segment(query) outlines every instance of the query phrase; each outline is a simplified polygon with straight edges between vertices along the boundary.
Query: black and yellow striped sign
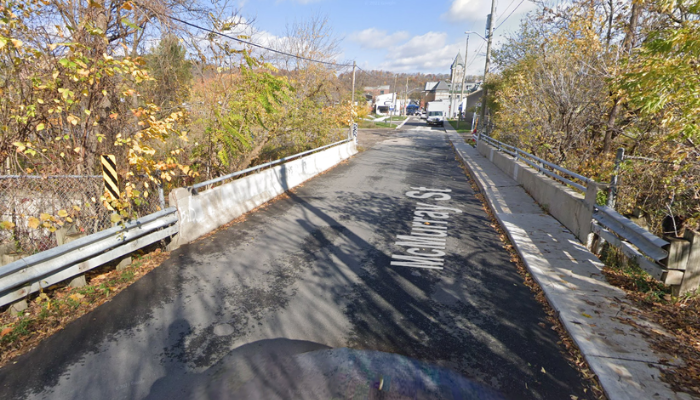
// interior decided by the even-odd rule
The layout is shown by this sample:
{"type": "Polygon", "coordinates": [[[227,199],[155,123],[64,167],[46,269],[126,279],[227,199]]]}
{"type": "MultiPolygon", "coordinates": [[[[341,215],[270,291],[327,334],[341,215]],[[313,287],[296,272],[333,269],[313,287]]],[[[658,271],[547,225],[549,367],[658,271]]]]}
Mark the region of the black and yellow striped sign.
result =
{"type": "Polygon", "coordinates": [[[104,185],[105,189],[115,200],[119,199],[120,195],[118,180],[118,176],[116,170],[116,159],[114,155],[102,155],[101,160],[103,175],[104,185]]]}

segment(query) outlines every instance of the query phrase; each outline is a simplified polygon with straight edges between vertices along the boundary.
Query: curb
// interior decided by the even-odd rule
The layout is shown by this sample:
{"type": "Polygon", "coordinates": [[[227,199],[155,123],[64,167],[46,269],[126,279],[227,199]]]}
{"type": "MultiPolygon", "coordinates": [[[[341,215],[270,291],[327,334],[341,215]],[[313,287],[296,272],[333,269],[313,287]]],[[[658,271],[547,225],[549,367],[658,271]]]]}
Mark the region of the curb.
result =
{"type": "Polygon", "coordinates": [[[396,127],[395,129],[398,129],[402,127],[410,118],[408,115],[407,118],[403,120],[401,124],[396,127]]]}
{"type": "Polygon", "coordinates": [[[509,238],[528,271],[543,291],[549,304],[595,374],[609,400],[665,399],[672,400],[686,400],[695,398],[687,394],[675,392],[660,379],[665,359],[682,366],[682,360],[653,351],[642,335],[625,320],[663,333],[663,328],[639,318],[637,308],[627,300],[625,291],[609,285],[600,271],[604,265],[554,218],[534,209],[539,207],[520,186],[469,145],[468,146],[450,125],[445,131],[456,152],[473,177],[493,214],[509,238]],[[518,208],[520,213],[511,210],[518,208]]]}

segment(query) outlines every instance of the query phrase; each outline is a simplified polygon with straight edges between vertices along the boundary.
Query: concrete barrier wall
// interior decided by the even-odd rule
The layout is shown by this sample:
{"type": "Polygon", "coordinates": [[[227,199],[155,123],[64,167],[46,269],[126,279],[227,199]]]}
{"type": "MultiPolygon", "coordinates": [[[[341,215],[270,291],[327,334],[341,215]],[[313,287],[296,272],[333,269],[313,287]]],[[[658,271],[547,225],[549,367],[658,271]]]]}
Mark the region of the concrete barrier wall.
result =
{"type": "Polygon", "coordinates": [[[549,213],[576,235],[582,243],[587,244],[590,239],[592,214],[598,188],[594,183],[590,185],[585,197],[563,184],[539,172],[522,162],[518,162],[510,155],[500,152],[495,148],[480,140],[477,146],[477,151],[494,163],[498,168],[511,177],[519,184],[549,213]]]}
{"type": "Polygon", "coordinates": [[[177,207],[180,226],[176,246],[190,242],[208,233],[326,170],[357,153],[356,144],[349,142],[259,172],[200,193],[194,194],[184,188],[175,189],[170,194],[170,205],[177,207]]]}

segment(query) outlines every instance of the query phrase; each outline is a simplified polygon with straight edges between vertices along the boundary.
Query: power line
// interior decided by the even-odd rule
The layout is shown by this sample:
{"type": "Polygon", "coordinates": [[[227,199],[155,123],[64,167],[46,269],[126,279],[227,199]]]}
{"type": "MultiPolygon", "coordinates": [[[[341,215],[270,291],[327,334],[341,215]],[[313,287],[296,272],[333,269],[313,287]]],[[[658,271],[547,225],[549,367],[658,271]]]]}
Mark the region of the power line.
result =
{"type": "Polygon", "coordinates": [[[465,68],[465,72],[466,74],[466,69],[470,67],[476,60],[476,56],[483,47],[484,46],[484,42],[482,42],[478,49],[477,48],[474,52],[474,56],[469,63],[465,68]]]}
{"type": "Polygon", "coordinates": [[[227,35],[223,33],[199,26],[172,16],[168,16],[168,18],[194,28],[211,33],[245,44],[279,54],[288,56],[307,61],[339,67],[352,67],[352,64],[339,64],[325,61],[317,60],[301,56],[288,53],[251,42],[227,35]]]}
{"type": "MultiPolygon", "coordinates": [[[[517,0],[512,0],[509,5],[505,8],[503,12],[505,13],[515,2],[517,0]]],[[[494,23],[498,22],[501,19],[502,15],[500,15],[496,20],[494,23]]]]}
{"type": "Polygon", "coordinates": [[[521,1],[509,14],[494,30],[495,30],[499,29],[516,10],[523,4],[525,0],[521,0],[521,1]]]}

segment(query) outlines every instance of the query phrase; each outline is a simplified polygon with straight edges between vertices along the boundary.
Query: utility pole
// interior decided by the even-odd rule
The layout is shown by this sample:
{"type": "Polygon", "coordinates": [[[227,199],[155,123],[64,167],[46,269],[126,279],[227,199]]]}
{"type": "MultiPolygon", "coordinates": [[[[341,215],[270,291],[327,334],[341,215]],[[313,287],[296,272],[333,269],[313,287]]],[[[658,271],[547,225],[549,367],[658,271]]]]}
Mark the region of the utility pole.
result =
{"type": "Polygon", "coordinates": [[[407,116],[408,95],[408,82],[409,78],[407,75],[406,80],[405,92],[404,105],[404,112],[406,115],[407,116]]]}
{"type": "Polygon", "coordinates": [[[493,17],[495,10],[495,0],[492,0],[491,8],[491,12],[487,20],[488,25],[487,28],[488,33],[487,42],[487,48],[485,65],[484,76],[484,82],[482,83],[483,89],[482,104],[480,121],[481,129],[482,133],[485,133],[486,125],[485,119],[486,115],[487,94],[487,89],[485,83],[489,69],[493,31],[493,17]]]}
{"type": "Polygon", "coordinates": [[[356,79],[355,80],[356,68],[356,61],[353,61],[352,81],[352,88],[351,101],[351,105],[353,108],[354,110],[355,87],[355,83],[356,79]]]}
{"type": "MultiPolygon", "coordinates": [[[[397,75],[395,74],[394,86],[394,90],[392,94],[393,96],[393,106],[394,110],[393,115],[395,115],[396,110],[397,106],[396,108],[397,93],[396,86],[397,75]]],[[[391,116],[390,118],[390,123],[391,121],[391,116]]]]}
{"type": "MultiPolygon", "coordinates": [[[[464,64],[463,75],[460,99],[460,103],[465,100],[464,99],[464,89],[466,77],[466,70],[468,54],[468,50],[469,34],[467,34],[467,36],[465,50],[464,64]]],[[[467,102],[465,102],[465,103],[462,110],[462,114],[466,117],[466,112],[467,102]]],[[[457,129],[459,129],[461,118],[458,118],[457,125],[457,129]]]]}
{"type": "MultiPolygon", "coordinates": [[[[351,113],[351,117],[354,113],[354,109],[355,87],[356,75],[355,77],[356,71],[356,61],[353,61],[352,80],[351,104],[351,108],[353,111],[353,113],[351,113]]],[[[352,123],[354,123],[354,116],[353,116],[351,125],[350,130],[349,137],[352,138],[352,123]]]]}

